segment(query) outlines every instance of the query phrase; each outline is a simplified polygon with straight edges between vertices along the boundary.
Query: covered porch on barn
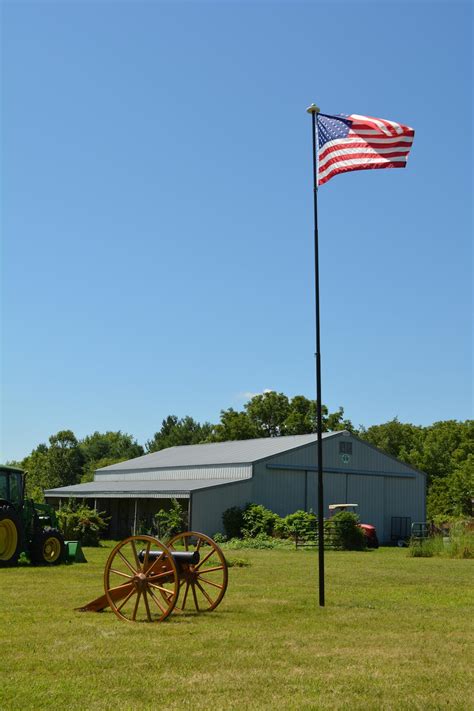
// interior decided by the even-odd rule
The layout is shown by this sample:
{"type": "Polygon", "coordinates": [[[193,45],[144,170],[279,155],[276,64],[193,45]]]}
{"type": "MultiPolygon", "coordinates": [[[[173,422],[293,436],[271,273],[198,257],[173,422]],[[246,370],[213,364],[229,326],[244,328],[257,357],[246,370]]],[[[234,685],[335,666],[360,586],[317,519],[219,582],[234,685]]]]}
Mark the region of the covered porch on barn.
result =
{"type": "MultiPolygon", "coordinates": [[[[61,498],[46,496],[46,502],[58,510],[70,500],[79,501],[90,508],[98,511],[107,522],[107,527],[101,535],[105,539],[120,540],[131,535],[146,534],[159,535],[159,529],[156,519],[156,514],[161,510],[167,511],[171,509],[174,497],[158,498],[117,498],[65,497],[61,498]]],[[[191,496],[179,500],[183,513],[188,522],[191,520],[191,496]]]]}
{"type": "Polygon", "coordinates": [[[81,502],[103,514],[108,520],[108,526],[103,535],[106,538],[119,540],[131,535],[153,531],[158,534],[154,518],[159,510],[169,510],[174,499],[179,502],[190,524],[192,517],[192,490],[197,482],[176,481],[114,481],[102,482],[94,481],[45,491],[45,497],[47,502],[57,508],[65,505],[67,501],[74,500],[81,502]]]}
{"type": "MultiPolygon", "coordinates": [[[[161,510],[169,511],[172,505],[173,498],[122,498],[106,499],[108,498],[84,499],[85,503],[99,512],[108,520],[108,526],[104,533],[103,537],[115,540],[120,540],[131,535],[144,534],[159,535],[160,533],[156,518],[156,514],[161,510]]],[[[188,521],[190,520],[190,511],[191,497],[178,499],[182,510],[188,521]]]]}

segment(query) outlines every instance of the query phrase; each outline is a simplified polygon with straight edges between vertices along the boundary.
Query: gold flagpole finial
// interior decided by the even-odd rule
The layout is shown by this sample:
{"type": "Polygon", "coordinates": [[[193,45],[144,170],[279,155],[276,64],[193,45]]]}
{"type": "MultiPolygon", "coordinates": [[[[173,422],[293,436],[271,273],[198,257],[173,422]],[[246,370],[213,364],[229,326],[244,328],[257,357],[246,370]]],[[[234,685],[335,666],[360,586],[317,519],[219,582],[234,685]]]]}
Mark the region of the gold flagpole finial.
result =
{"type": "Polygon", "coordinates": [[[316,114],[320,112],[320,108],[315,104],[313,102],[307,109],[307,113],[314,114],[312,113],[316,114]]]}

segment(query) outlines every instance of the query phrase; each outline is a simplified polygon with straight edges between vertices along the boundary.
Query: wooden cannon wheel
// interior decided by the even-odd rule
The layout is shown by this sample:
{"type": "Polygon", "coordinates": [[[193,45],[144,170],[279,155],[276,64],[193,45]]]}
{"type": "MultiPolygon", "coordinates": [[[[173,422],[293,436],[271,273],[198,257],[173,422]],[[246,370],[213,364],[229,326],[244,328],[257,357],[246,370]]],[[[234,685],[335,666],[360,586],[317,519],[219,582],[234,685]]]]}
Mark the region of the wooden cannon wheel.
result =
{"type": "Polygon", "coordinates": [[[218,606],[225,594],[228,582],[228,576],[227,563],[223,553],[216,543],[209,537],[199,532],[189,531],[175,535],[168,543],[170,551],[179,551],[198,552],[201,560],[196,564],[180,564],[178,599],[175,605],[175,609],[184,611],[187,605],[189,610],[193,608],[199,612],[205,612],[213,610],[218,606]]]}
{"type": "Polygon", "coordinates": [[[172,612],[179,594],[179,583],[177,567],[169,549],[156,538],[146,535],[127,537],[114,547],[107,561],[104,572],[104,586],[107,602],[118,618],[131,621],[161,622],[172,612]]]}

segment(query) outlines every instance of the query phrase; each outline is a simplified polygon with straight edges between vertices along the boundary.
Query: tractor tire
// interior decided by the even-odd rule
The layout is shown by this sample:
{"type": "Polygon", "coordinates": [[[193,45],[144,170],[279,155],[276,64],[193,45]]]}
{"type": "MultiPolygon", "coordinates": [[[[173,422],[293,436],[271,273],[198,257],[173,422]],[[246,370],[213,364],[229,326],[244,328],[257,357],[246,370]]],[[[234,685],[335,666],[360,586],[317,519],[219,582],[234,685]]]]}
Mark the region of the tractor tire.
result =
{"type": "Polygon", "coordinates": [[[14,507],[8,504],[0,505],[0,567],[16,566],[22,549],[23,537],[22,523],[20,518],[14,507]]]}
{"type": "Polygon", "coordinates": [[[30,556],[31,562],[35,564],[52,565],[59,565],[65,561],[65,554],[66,548],[63,536],[57,529],[51,528],[47,528],[35,535],[30,545],[30,556]]]}

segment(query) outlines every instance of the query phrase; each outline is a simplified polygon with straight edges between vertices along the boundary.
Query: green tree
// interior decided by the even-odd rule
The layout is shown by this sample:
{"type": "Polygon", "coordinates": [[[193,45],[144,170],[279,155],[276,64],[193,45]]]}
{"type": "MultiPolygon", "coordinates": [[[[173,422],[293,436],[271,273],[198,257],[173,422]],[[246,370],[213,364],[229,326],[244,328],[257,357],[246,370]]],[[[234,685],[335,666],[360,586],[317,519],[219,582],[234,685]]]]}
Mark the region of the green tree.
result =
{"type": "Polygon", "coordinates": [[[283,423],[283,430],[286,435],[296,435],[316,432],[317,427],[316,402],[298,394],[289,401],[288,413],[283,423]]]}
{"type": "Polygon", "coordinates": [[[162,425],[160,431],[156,432],[152,438],[146,442],[146,449],[148,453],[160,450],[169,447],[203,443],[209,439],[212,433],[213,427],[210,423],[201,424],[189,416],[179,419],[176,415],[171,415],[162,421],[162,425]]]}
{"type": "MultiPolygon", "coordinates": [[[[293,435],[317,432],[317,401],[299,395],[292,398],[289,402],[290,410],[289,414],[284,423],[284,432],[288,435],[293,435]]],[[[323,404],[321,409],[322,415],[322,426],[323,432],[344,430],[355,431],[351,421],[344,418],[344,410],[341,406],[337,411],[330,413],[327,407],[323,404]]]]}
{"type": "Polygon", "coordinates": [[[80,483],[84,458],[80,450],[77,439],[71,430],[62,430],[49,438],[49,446],[42,443],[23,460],[22,467],[27,471],[26,490],[27,495],[37,501],[43,500],[43,489],[55,488],[80,483]]]}
{"type": "Polygon", "coordinates": [[[459,463],[452,473],[448,478],[448,493],[452,509],[453,515],[465,517],[473,516],[474,486],[474,454],[468,454],[466,460],[459,463]]]}
{"type": "Polygon", "coordinates": [[[400,459],[416,467],[414,462],[419,460],[423,448],[424,430],[422,427],[413,425],[408,423],[401,423],[396,416],[395,418],[388,422],[380,425],[375,425],[368,428],[361,427],[359,435],[363,440],[367,441],[390,455],[400,459]]]}
{"type": "Polygon", "coordinates": [[[94,480],[94,476],[97,469],[109,466],[129,459],[129,457],[118,458],[112,457],[107,457],[97,460],[92,460],[84,464],[81,479],[81,483],[89,482],[94,480]]]}
{"type": "Polygon", "coordinates": [[[219,442],[250,439],[258,437],[257,431],[254,424],[250,419],[246,412],[236,411],[231,407],[227,410],[222,410],[220,414],[220,423],[215,426],[211,436],[211,440],[219,442]]]}
{"type": "Polygon", "coordinates": [[[42,443],[28,456],[23,459],[21,466],[26,472],[26,496],[39,503],[44,502],[44,497],[43,490],[48,487],[48,448],[46,444],[42,443]]]}
{"type": "Polygon", "coordinates": [[[284,394],[273,391],[269,391],[254,396],[244,407],[248,417],[254,428],[257,437],[272,437],[285,434],[285,422],[290,413],[290,405],[288,397],[284,394]]]}
{"type": "Polygon", "coordinates": [[[144,454],[144,449],[131,435],[117,431],[118,432],[109,431],[105,433],[96,432],[85,437],[79,442],[80,449],[84,458],[84,462],[81,481],[86,482],[93,480],[95,471],[99,468],[103,467],[140,456],[144,454]]]}
{"type": "MultiPolygon", "coordinates": [[[[274,436],[307,434],[316,432],[317,427],[316,414],[316,402],[301,395],[297,395],[290,399],[284,394],[273,391],[269,391],[252,397],[244,406],[244,411],[237,411],[232,408],[221,411],[220,423],[214,427],[211,437],[211,441],[225,441],[274,436]]],[[[323,431],[355,430],[350,420],[344,419],[344,411],[342,407],[333,413],[329,413],[328,408],[323,405],[322,410],[322,419],[323,431]]]]}
{"type": "Polygon", "coordinates": [[[473,509],[472,502],[474,498],[474,455],[469,454],[466,460],[457,465],[449,475],[435,477],[429,489],[427,500],[427,513],[429,519],[444,517],[448,518],[455,517],[469,517],[473,515],[473,509]]]}
{"type": "Polygon", "coordinates": [[[436,478],[450,475],[458,465],[466,461],[470,454],[474,455],[474,420],[468,420],[463,422],[452,420],[448,420],[435,423],[425,429],[422,451],[415,465],[429,474],[430,482],[436,478]]]}
{"type": "Polygon", "coordinates": [[[436,422],[428,427],[423,427],[400,422],[396,418],[384,424],[373,426],[367,429],[362,428],[360,436],[389,454],[398,458],[410,465],[426,472],[428,489],[427,513],[430,518],[439,516],[471,515],[469,491],[472,491],[472,472],[474,453],[474,420],[463,421],[449,420],[436,422]]]}
{"type": "Polygon", "coordinates": [[[71,430],[63,430],[54,435],[49,438],[50,446],[47,453],[48,468],[48,487],[51,488],[71,485],[79,483],[81,479],[84,460],[78,441],[71,430]]]}
{"type": "Polygon", "coordinates": [[[118,431],[109,431],[102,433],[96,432],[83,438],[79,443],[80,448],[86,463],[93,461],[97,461],[109,458],[122,459],[122,460],[135,458],[144,454],[144,448],[129,434],[118,431]]]}

